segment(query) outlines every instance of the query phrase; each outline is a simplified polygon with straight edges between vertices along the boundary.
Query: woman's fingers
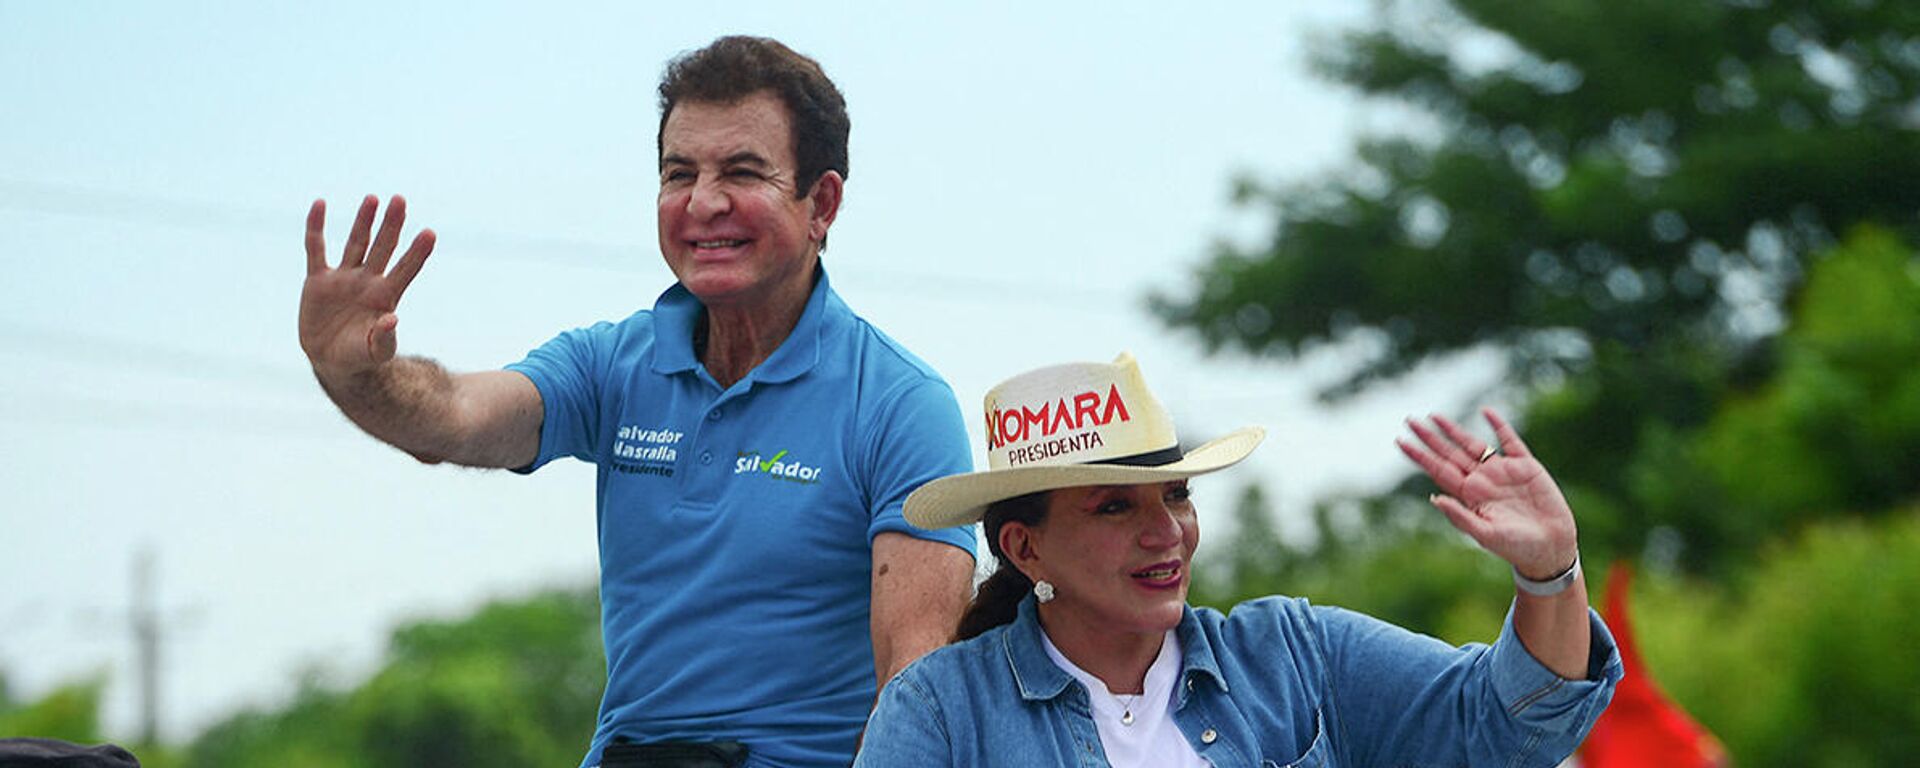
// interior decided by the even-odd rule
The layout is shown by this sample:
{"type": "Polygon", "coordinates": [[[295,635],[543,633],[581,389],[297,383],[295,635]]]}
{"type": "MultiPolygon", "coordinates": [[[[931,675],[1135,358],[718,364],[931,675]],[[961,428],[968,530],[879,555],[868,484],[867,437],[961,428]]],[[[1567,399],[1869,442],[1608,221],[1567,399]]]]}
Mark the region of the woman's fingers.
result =
{"type": "Polygon", "coordinates": [[[1448,438],[1456,444],[1465,452],[1472,463],[1479,464],[1489,453],[1489,446],[1474,436],[1456,423],[1439,414],[1434,414],[1430,417],[1444,431],[1448,438]]]}
{"type": "Polygon", "coordinates": [[[1478,542],[1483,542],[1487,524],[1487,520],[1452,496],[1443,494],[1436,494],[1429,497],[1430,502],[1444,513],[1452,525],[1478,542]]]}
{"type": "Polygon", "coordinates": [[[1407,424],[1409,428],[1433,454],[1451,463],[1461,473],[1470,472],[1478,462],[1477,455],[1471,457],[1457,444],[1436,433],[1415,419],[1409,418],[1407,424]]]}
{"type": "Polygon", "coordinates": [[[1520,457],[1526,457],[1531,456],[1530,450],[1511,425],[1494,410],[1490,407],[1484,407],[1482,411],[1482,415],[1494,429],[1496,437],[1500,442],[1502,451],[1509,456],[1520,457]]]}
{"type": "Polygon", "coordinates": [[[1464,477],[1463,473],[1451,463],[1413,445],[1403,439],[1396,438],[1395,443],[1404,454],[1421,468],[1442,489],[1450,493],[1457,492],[1464,477]]]}

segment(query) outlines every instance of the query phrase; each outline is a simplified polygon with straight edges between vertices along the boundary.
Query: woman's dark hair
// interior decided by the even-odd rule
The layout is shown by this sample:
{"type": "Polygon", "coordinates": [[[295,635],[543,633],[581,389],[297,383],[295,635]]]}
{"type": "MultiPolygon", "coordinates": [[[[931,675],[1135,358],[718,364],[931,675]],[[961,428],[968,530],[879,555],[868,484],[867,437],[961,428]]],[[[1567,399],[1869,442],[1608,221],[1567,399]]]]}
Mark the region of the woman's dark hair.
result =
{"type": "Polygon", "coordinates": [[[1046,518],[1049,492],[1041,491],[1000,501],[988,506],[983,518],[983,525],[989,551],[997,563],[997,570],[981,585],[959,621],[954,637],[954,641],[967,640],[995,627],[1010,623],[1015,619],[1019,603],[1035,584],[1013,565],[999,546],[999,533],[1007,522],[1018,522],[1030,526],[1038,525],[1046,518]]]}

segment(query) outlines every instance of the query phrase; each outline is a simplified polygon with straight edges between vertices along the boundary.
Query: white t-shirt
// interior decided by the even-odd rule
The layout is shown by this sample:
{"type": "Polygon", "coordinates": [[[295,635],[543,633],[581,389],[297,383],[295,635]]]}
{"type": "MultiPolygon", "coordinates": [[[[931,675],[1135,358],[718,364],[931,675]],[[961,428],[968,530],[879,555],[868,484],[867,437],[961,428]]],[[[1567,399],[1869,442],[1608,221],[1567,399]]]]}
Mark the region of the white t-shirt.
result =
{"type": "Polygon", "coordinates": [[[1109,764],[1115,768],[1210,768],[1211,764],[1195,752],[1171,716],[1174,697],[1183,658],[1181,647],[1174,631],[1168,630],[1158,655],[1145,675],[1142,693],[1138,695],[1116,696],[1096,677],[1079,668],[1066,658],[1043,632],[1043,645],[1052,661],[1087,688],[1094,722],[1109,764]],[[1122,723],[1128,712],[1133,718],[1130,725],[1122,723]]]}

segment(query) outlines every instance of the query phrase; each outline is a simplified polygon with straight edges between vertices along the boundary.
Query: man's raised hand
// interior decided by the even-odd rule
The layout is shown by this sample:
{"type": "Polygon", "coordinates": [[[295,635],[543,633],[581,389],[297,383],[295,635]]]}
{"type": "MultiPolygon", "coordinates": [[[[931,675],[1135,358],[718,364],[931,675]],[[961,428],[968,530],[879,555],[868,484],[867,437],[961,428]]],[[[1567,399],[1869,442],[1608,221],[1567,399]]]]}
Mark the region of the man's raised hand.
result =
{"type": "Polygon", "coordinates": [[[300,343],[316,372],[324,379],[350,376],[373,369],[392,359],[396,352],[397,303],[433,249],[436,235],[429,229],[420,231],[398,262],[388,267],[405,221],[405,198],[393,195],[377,235],[369,239],[379,199],[369,194],[362,200],[339,265],[329,268],[324,238],[325,200],[315,200],[307,217],[305,239],[307,270],[300,302],[299,325],[300,343]]]}

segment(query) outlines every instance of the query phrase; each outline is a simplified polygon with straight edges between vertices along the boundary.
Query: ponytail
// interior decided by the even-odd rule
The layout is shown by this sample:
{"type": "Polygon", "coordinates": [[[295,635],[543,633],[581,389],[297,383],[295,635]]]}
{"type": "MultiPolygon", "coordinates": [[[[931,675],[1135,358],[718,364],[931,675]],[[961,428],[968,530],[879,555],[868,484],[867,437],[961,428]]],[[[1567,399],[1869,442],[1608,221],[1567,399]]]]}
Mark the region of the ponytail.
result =
{"type": "Polygon", "coordinates": [[[953,639],[957,642],[977,636],[992,628],[1011,623],[1016,617],[1019,603],[1033,587],[1033,582],[1016,568],[1002,560],[998,569],[981,585],[960,620],[953,639]]]}
{"type": "Polygon", "coordinates": [[[966,640],[999,626],[1011,623],[1017,616],[1019,604],[1034,586],[1034,582],[1012,564],[1001,548],[998,540],[1001,528],[1008,522],[1019,522],[1030,526],[1039,524],[1046,516],[1049,492],[1041,491],[993,503],[987,509],[982,520],[989,551],[998,564],[994,573],[978,587],[975,595],[960,619],[954,635],[954,641],[966,640]]]}

